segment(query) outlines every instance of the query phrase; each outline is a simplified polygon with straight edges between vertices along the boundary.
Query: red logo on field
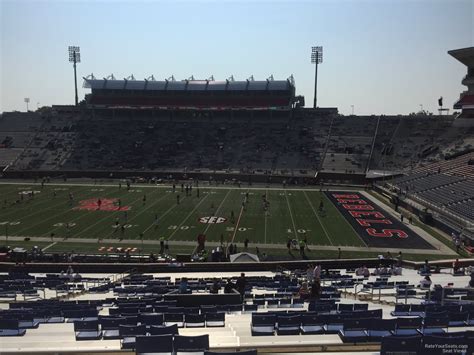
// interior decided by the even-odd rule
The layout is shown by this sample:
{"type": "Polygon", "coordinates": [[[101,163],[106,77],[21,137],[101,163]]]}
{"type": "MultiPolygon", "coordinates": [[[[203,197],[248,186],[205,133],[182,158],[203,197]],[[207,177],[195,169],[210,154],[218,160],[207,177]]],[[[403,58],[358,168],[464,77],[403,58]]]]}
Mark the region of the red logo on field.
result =
{"type": "Polygon", "coordinates": [[[127,211],[132,208],[129,206],[119,206],[118,199],[114,198],[111,199],[107,198],[101,199],[95,198],[91,198],[93,199],[82,200],[79,202],[79,206],[75,207],[74,210],[84,210],[93,211],[97,210],[106,211],[127,211]]]}

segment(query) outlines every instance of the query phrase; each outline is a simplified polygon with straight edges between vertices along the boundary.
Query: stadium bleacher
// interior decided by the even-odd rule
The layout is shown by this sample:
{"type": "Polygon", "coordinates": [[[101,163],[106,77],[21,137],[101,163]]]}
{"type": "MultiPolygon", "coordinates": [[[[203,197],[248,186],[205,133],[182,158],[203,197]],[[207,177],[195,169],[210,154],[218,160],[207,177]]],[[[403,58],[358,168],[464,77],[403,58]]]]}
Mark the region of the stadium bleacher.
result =
{"type": "MultiPolygon", "coordinates": [[[[271,354],[274,346],[284,349],[291,346],[291,353],[310,346],[317,352],[318,348],[343,350],[347,346],[348,351],[363,354],[388,354],[392,351],[419,351],[420,347],[427,349],[436,344],[457,347],[465,354],[472,354],[474,323],[473,289],[466,288],[469,276],[459,276],[453,281],[450,268],[432,274],[433,284],[440,284],[428,290],[417,289],[416,284],[421,276],[415,270],[403,269],[403,275],[394,276],[386,275],[381,300],[359,291],[367,286],[380,285],[381,276],[357,277],[352,270],[341,269],[322,274],[319,298],[299,302],[298,289],[306,277],[306,271],[264,272],[251,272],[247,274],[247,284],[243,303],[192,306],[178,305],[179,299],[172,299],[179,289],[183,276],[188,280],[188,296],[201,295],[208,292],[217,275],[189,274],[177,274],[173,276],[158,274],[131,274],[113,282],[102,274],[97,279],[108,281],[105,295],[92,284],[88,274],[81,277],[90,283],[78,294],[70,294],[69,299],[57,299],[53,293],[46,293],[43,299],[14,301],[0,305],[0,335],[2,339],[2,353],[39,351],[43,350],[63,352],[73,348],[77,351],[115,351],[121,349],[134,351],[138,354],[161,351],[172,354],[182,351],[202,352],[209,351],[231,353],[239,349],[262,349],[271,354]],[[416,290],[417,297],[401,299],[394,304],[395,291],[402,286],[416,290]],[[341,280],[352,280],[354,285],[341,284],[341,280]],[[44,342],[51,332],[57,335],[44,342]],[[18,336],[25,340],[17,341],[18,336]]],[[[18,278],[28,280],[38,288],[43,286],[37,282],[45,278],[39,275],[3,274],[3,280],[18,278]]],[[[236,275],[220,273],[219,278],[222,289],[228,278],[235,280],[236,275]]],[[[214,296],[216,300],[224,294],[222,290],[214,296]]],[[[73,283],[71,279],[64,279],[66,283],[73,283]]],[[[48,275],[57,279],[59,275],[48,275]]]]}
{"type": "MultiPolygon", "coordinates": [[[[472,133],[460,134],[460,128],[454,127],[452,117],[412,116],[408,117],[390,116],[360,116],[308,115],[302,112],[276,111],[269,118],[268,113],[233,112],[219,111],[210,113],[200,112],[159,111],[148,114],[144,111],[129,112],[87,111],[80,113],[56,110],[46,111],[40,113],[5,113],[0,120],[0,138],[8,139],[7,146],[0,150],[0,156],[4,161],[3,166],[10,164],[9,170],[83,170],[96,171],[105,170],[158,171],[183,169],[187,171],[200,170],[232,170],[244,172],[269,171],[277,174],[304,171],[311,175],[318,171],[345,173],[365,173],[366,169],[405,170],[413,169],[415,163],[422,165],[447,153],[454,153],[470,147],[472,133]],[[105,132],[114,132],[113,137],[105,132]],[[459,136],[465,137],[459,142],[459,136]]],[[[473,173],[472,167],[452,167],[448,174],[466,176],[473,173]]]]}

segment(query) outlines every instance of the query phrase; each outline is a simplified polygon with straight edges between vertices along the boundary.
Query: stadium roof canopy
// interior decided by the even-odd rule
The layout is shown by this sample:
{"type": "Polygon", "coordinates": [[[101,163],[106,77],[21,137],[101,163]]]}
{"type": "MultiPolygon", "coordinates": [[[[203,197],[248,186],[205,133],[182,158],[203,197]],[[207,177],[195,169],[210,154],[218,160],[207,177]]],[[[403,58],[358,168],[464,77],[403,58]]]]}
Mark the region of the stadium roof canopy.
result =
{"type": "Polygon", "coordinates": [[[189,80],[175,81],[127,80],[122,80],[92,79],[84,78],[84,87],[94,90],[123,90],[146,91],[183,91],[187,92],[192,91],[279,91],[286,91],[291,90],[295,86],[289,79],[285,80],[245,81],[228,81],[189,80]]]}
{"type": "Polygon", "coordinates": [[[448,51],[449,54],[465,65],[469,67],[474,67],[474,47],[468,47],[466,48],[465,48],[453,50],[448,51]]]}

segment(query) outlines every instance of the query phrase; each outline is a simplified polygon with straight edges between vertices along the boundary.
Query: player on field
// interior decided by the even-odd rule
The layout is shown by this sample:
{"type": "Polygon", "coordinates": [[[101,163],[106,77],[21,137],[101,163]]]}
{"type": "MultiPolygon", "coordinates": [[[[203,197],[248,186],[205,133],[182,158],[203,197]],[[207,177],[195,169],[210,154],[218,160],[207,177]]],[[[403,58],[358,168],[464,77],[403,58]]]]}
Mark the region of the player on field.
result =
{"type": "Polygon", "coordinates": [[[163,237],[160,237],[160,247],[159,254],[163,254],[165,249],[164,247],[165,245],[165,237],[161,236],[163,237]]]}
{"type": "Polygon", "coordinates": [[[158,227],[159,221],[158,214],[155,214],[154,223],[154,229],[156,230],[158,227]]]}
{"type": "Polygon", "coordinates": [[[144,194],[142,199],[143,203],[144,206],[146,203],[146,198],[147,200],[146,194],[144,194]]]}
{"type": "Polygon", "coordinates": [[[180,196],[179,193],[176,197],[177,201],[178,206],[180,203],[180,196]]]}

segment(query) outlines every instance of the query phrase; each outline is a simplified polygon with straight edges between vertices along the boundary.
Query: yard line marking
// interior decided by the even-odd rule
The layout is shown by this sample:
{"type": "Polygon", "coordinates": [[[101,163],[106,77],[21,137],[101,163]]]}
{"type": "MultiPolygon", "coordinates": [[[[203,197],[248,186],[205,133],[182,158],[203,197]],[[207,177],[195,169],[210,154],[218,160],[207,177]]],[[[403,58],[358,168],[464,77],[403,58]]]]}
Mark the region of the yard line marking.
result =
{"type": "MultiPolygon", "coordinates": [[[[170,212],[179,205],[176,203],[167,210],[160,216],[159,221],[160,221],[170,212]]],[[[147,227],[143,233],[147,232],[149,229],[155,225],[156,225],[154,220],[153,223],[148,227],[147,227]]],[[[180,200],[182,201],[186,199],[186,196],[185,196],[180,200]]]]}
{"type": "MultiPolygon", "coordinates": [[[[236,235],[243,211],[244,211],[244,204],[242,204],[240,212],[238,218],[236,226],[235,226],[231,242],[231,244],[233,243],[236,235]]],[[[246,192],[250,191],[248,187],[246,192]]],[[[245,199],[246,203],[248,202],[246,197],[245,199]]],[[[227,253],[228,251],[228,246],[227,248],[227,253]]]]}
{"type": "MultiPolygon", "coordinates": [[[[124,212],[121,210],[117,210],[107,215],[100,219],[99,219],[94,223],[90,225],[86,228],[77,233],[78,234],[73,235],[73,237],[83,234],[86,231],[100,223],[109,218],[114,217],[117,213],[124,212]]],[[[130,203],[130,207],[138,201],[142,199],[142,197],[138,197],[138,198],[134,200],[130,203]]],[[[92,212],[96,212],[94,211],[90,211],[85,215],[87,215],[92,212]]],[[[126,221],[127,225],[129,221],[126,221]]],[[[130,220],[133,219],[132,217],[130,220]]],[[[154,193],[153,191],[152,194],[154,193]]]]}
{"type": "Polygon", "coordinates": [[[306,192],[305,190],[304,193],[304,194],[313,212],[321,226],[326,236],[326,237],[331,245],[335,245],[332,242],[326,229],[318,215],[315,209],[306,192]]]}
{"type": "MultiPolygon", "coordinates": [[[[31,209],[34,207],[34,212],[27,215],[23,215],[19,220],[27,218],[42,212],[44,211],[43,209],[37,210],[40,204],[41,205],[52,201],[48,198],[46,198],[40,197],[35,199],[33,203],[26,205],[21,205],[31,209]]],[[[61,201],[59,203],[49,206],[48,209],[56,208],[64,203],[67,203],[67,199],[66,202],[61,197],[57,197],[57,201],[61,201]]],[[[9,218],[10,213],[14,214],[18,212],[18,210],[10,210],[4,215],[2,215],[2,217],[9,218]]],[[[78,190],[77,192],[82,192],[88,188],[86,187],[83,188],[78,190]]],[[[87,196],[92,194],[88,193],[84,195],[87,196]]],[[[36,195],[37,197],[41,195],[36,195]]]]}
{"type": "Polygon", "coordinates": [[[186,217],[167,239],[170,240],[173,236],[186,221],[195,211],[204,201],[207,197],[211,195],[212,194],[207,194],[206,196],[201,199],[201,200],[195,207],[186,217]]]}
{"type": "Polygon", "coordinates": [[[294,231],[296,239],[298,240],[298,236],[296,227],[292,212],[290,206],[288,196],[286,190],[285,191],[285,195],[287,204],[290,214],[291,219],[293,226],[294,231]]]}
{"type": "Polygon", "coordinates": [[[335,210],[336,210],[339,215],[350,227],[354,232],[355,234],[359,239],[365,246],[365,247],[369,248],[368,244],[367,244],[355,229],[343,215],[339,210],[332,202],[327,196],[323,195],[329,203],[333,205],[335,210]]]}
{"type": "MultiPolygon", "coordinates": [[[[15,236],[19,234],[16,234],[19,233],[23,231],[37,226],[45,222],[58,217],[64,215],[68,213],[72,210],[69,205],[67,205],[68,207],[63,212],[56,214],[54,214],[49,218],[44,219],[39,222],[24,228],[16,232],[15,236]]],[[[41,235],[47,235],[51,232],[61,227],[56,227],[41,235]]],[[[90,212],[87,213],[81,216],[70,221],[68,222],[72,222],[77,220],[85,216],[90,212]]],[[[35,214],[40,213],[43,211],[41,210],[35,213],[25,216],[24,218],[31,216],[35,214]]],[[[62,202],[54,206],[57,206],[63,204],[68,204],[68,202],[62,201],[62,202]]],[[[86,197],[91,194],[88,193],[83,197],[82,198],[86,197]]],[[[111,192],[105,195],[106,196],[111,195],[109,194],[113,192],[111,192]]]]}
{"type": "MultiPolygon", "coordinates": [[[[217,215],[222,206],[229,194],[231,190],[228,190],[228,191],[224,197],[222,201],[218,207],[215,213],[213,214],[216,215],[217,215]]],[[[206,233],[209,228],[210,228],[211,224],[208,223],[203,233],[204,234],[206,233]]]]}
{"type": "MultiPolygon", "coordinates": [[[[170,195],[164,194],[163,196],[159,198],[144,209],[139,213],[135,215],[126,222],[127,224],[151,208],[155,206],[161,201],[170,195]]],[[[113,236],[115,231],[112,231],[109,235],[109,237],[111,237],[113,236]]],[[[150,228],[148,228],[142,233],[144,234],[150,228]]],[[[152,194],[157,191],[157,190],[153,192],[152,193],[152,194]]]]}
{"type": "Polygon", "coordinates": [[[244,208],[242,205],[241,208],[236,225],[236,227],[234,229],[233,235],[232,237],[231,244],[234,242],[235,236],[237,232],[240,221],[244,208]]]}
{"type": "Polygon", "coordinates": [[[50,244],[46,246],[46,247],[41,250],[44,251],[57,244],[59,242],[54,242],[50,244]]]}

